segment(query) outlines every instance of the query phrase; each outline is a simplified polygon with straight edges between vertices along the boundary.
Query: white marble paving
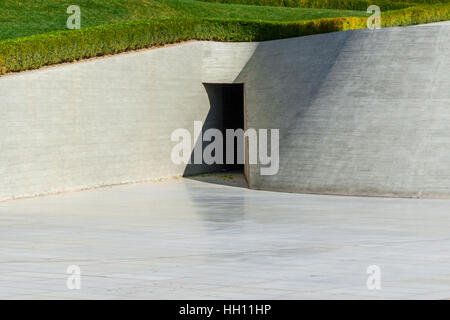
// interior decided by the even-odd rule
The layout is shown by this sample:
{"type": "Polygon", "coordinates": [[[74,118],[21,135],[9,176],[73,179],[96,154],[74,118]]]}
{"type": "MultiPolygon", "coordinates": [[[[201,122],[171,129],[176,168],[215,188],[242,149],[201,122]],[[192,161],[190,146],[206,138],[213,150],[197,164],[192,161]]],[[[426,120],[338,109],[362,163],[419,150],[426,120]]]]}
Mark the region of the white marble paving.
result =
{"type": "Polygon", "coordinates": [[[213,183],[211,179],[198,178],[130,185],[0,203],[0,299],[313,299],[450,299],[450,200],[427,200],[306,195],[249,190],[244,188],[213,183]],[[381,267],[381,290],[368,290],[366,269],[370,264],[381,267]],[[81,290],[68,290],[66,268],[74,264],[81,268],[81,290]]]}

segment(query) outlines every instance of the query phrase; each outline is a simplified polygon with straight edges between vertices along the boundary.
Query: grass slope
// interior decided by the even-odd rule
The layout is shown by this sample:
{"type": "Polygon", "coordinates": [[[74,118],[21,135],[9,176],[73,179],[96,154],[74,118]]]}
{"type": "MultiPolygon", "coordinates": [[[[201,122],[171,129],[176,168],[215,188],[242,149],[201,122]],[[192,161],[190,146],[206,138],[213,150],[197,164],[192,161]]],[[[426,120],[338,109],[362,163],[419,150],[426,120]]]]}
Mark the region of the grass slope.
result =
{"type": "Polygon", "coordinates": [[[324,9],[296,8],[256,6],[233,4],[210,3],[191,0],[80,0],[74,1],[46,0],[21,1],[17,0],[0,0],[0,40],[20,37],[65,29],[67,17],[66,8],[70,5],[75,3],[81,7],[82,13],[82,27],[86,27],[107,24],[160,17],[188,17],[211,18],[228,18],[252,20],[277,21],[301,21],[321,18],[361,16],[368,15],[363,11],[324,9]]]}

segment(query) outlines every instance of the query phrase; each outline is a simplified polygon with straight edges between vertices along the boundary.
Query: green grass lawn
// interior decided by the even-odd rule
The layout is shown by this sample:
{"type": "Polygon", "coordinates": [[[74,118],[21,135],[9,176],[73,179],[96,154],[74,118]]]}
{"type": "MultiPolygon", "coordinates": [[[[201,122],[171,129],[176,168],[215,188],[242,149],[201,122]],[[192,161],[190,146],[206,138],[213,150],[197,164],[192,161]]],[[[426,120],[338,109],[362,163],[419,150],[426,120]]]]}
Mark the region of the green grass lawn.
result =
{"type": "Polygon", "coordinates": [[[368,15],[363,11],[324,9],[313,9],[257,6],[211,3],[192,0],[73,0],[66,1],[56,0],[0,0],[0,40],[66,29],[66,22],[68,15],[65,10],[69,5],[76,4],[81,8],[82,27],[145,19],[157,17],[169,17],[180,16],[214,18],[234,18],[273,21],[298,21],[329,17],[363,16],[368,15]]]}

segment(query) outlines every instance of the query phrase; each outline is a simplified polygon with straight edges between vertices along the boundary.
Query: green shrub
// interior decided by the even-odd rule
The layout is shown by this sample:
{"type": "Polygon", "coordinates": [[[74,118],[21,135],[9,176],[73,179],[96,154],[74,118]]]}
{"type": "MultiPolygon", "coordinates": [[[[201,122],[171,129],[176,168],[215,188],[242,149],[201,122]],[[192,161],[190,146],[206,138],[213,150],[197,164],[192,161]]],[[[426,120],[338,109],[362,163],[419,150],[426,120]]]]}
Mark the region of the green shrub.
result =
{"type": "Polygon", "coordinates": [[[382,15],[382,25],[385,27],[399,26],[403,26],[419,24],[423,24],[442,21],[450,20],[450,4],[439,4],[437,5],[420,5],[400,10],[388,12],[382,15]]]}

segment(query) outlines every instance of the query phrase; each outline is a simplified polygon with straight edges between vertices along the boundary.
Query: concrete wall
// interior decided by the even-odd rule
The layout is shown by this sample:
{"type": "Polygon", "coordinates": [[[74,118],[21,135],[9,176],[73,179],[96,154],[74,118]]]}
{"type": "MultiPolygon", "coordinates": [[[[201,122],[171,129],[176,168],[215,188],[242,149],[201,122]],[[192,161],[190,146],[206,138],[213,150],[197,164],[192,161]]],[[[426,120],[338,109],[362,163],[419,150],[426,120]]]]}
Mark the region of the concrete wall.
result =
{"type": "Polygon", "coordinates": [[[196,42],[59,66],[0,78],[0,200],[42,194],[181,175],[186,168],[170,161],[172,131],[181,127],[193,130],[193,120],[205,120],[209,111],[209,99],[203,83],[245,83],[247,128],[280,128],[280,172],[274,176],[260,176],[258,165],[250,165],[250,186],[254,188],[285,191],[363,195],[425,196],[450,196],[450,26],[428,26],[368,31],[352,31],[259,43],[228,43],[196,42]]]}

